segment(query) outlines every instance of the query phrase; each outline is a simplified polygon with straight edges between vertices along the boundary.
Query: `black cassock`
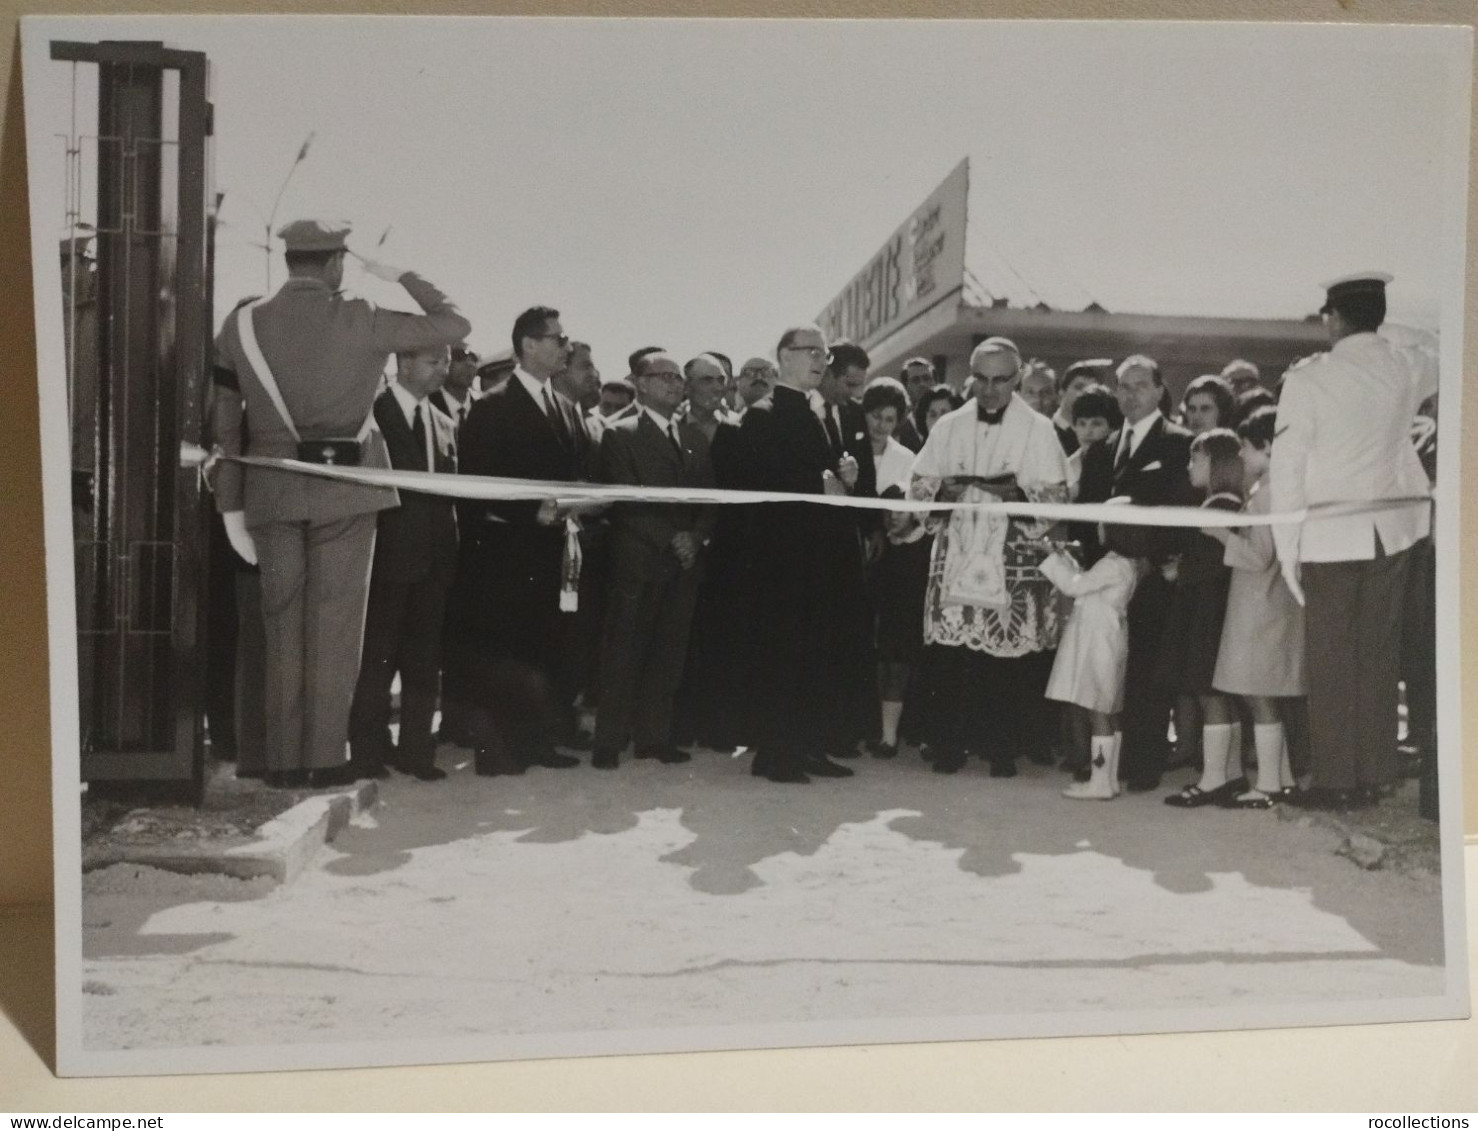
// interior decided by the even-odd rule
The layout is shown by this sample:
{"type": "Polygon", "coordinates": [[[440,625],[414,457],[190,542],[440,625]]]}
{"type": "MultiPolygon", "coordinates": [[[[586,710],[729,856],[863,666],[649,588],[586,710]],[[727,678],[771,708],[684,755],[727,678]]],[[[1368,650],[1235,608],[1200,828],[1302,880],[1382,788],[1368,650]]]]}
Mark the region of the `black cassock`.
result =
{"type": "MultiPolygon", "coordinates": [[[[757,774],[791,765],[801,769],[806,758],[844,753],[874,730],[878,712],[863,548],[854,510],[804,502],[755,504],[751,517],[750,555],[755,614],[752,666],[757,774]]],[[[838,466],[823,428],[802,392],[779,385],[768,406],[756,404],[744,417],[739,434],[746,481],[756,490],[824,494],[823,473],[838,466]]]]}

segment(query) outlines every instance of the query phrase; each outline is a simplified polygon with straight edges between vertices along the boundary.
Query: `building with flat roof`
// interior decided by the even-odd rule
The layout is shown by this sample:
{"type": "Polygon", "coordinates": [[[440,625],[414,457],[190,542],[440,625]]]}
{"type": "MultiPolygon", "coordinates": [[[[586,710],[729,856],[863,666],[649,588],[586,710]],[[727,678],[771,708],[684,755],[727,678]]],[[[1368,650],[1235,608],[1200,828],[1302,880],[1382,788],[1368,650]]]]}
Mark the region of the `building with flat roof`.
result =
{"type": "Polygon", "coordinates": [[[1257,363],[1268,386],[1295,360],[1328,347],[1327,334],[1317,313],[1300,318],[1230,318],[1207,315],[1147,314],[1107,310],[1095,301],[1078,310],[1057,309],[1042,301],[1027,307],[983,284],[968,261],[965,225],[969,197],[968,162],[963,160],[824,309],[818,320],[829,339],[852,339],[870,352],[872,374],[897,376],[905,360],[919,355],[931,359],[939,379],[961,388],[967,381],[969,357],[975,345],[992,335],[1012,338],[1025,357],[1041,359],[1059,372],[1074,361],[1089,358],[1120,359],[1139,352],[1155,357],[1176,399],[1192,379],[1204,373],[1215,373],[1236,357],[1257,363]]]}

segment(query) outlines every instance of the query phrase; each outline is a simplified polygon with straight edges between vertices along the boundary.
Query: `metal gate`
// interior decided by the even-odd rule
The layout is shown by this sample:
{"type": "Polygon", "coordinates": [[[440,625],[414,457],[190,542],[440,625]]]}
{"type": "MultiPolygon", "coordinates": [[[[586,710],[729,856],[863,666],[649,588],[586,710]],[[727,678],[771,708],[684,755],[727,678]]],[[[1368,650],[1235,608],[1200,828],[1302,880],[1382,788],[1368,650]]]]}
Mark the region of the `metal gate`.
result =
{"type": "Polygon", "coordinates": [[[207,56],[148,42],[51,42],[51,58],[73,66],[72,127],[66,138],[67,193],[63,248],[69,406],[72,436],[82,778],[89,781],[125,779],[188,783],[198,792],[204,773],[203,681],[206,515],[196,474],[179,468],[180,443],[201,441],[212,321],[206,234],[208,136],[207,56]],[[96,65],[96,132],[79,132],[79,89],[94,80],[85,65],[96,65]],[[95,267],[83,254],[88,241],[96,241],[95,267]]]}

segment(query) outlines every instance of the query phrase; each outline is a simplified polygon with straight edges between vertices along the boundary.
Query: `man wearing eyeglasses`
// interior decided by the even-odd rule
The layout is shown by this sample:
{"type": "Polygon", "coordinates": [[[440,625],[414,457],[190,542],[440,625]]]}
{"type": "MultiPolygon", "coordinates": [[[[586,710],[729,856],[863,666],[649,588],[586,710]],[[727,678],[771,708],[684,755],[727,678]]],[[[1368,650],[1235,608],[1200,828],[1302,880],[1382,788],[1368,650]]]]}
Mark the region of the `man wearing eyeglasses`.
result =
{"type": "MultiPolygon", "coordinates": [[[[569,768],[579,760],[555,751],[555,738],[568,728],[567,712],[554,696],[562,644],[561,605],[567,518],[583,509],[544,501],[463,501],[457,506],[462,547],[453,601],[465,614],[473,653],[475,687],[455,690],[480,705],[474,738],[477,772],[484,775],[519,774],[529,767],[569,768]]],[[[460,470],[466,474],[573,482],[589,477],[589,441],[576,408],[551,385],[551,378],[568,366],[571,344],[554,309],[537,305],[517,316],[511,339],[517,364],[508,381],[476,402],[460,433],[460,470]]]]}
{"type": "MultiPolygon", "coordinates": [[[[854,516],[844,507],[800,503],[773,503],[754,507],[752,545],[758,610],[753,662],[757,673],[756,752],[751,772],[775,782],[806,783],[813,776],[846,777],[854,772],[827,757],[853,749],[863,737],[861,704],[873,701],[870,637],[855,610],[867,602],[863,554],[854,516]]],[[[829,356],[823,332],[813,324],[786,329],[777,346],[778,376],[770,401],[753,406],[741,425],[747,480],[754,489],[803,494],[846,496],[843,476],[855,473],[855,463],[836,457],[810,399],[826,372],[829,356]]]]}
{"type": "MultiPolygon", "coordinates": [[[[1051,586],[1037,568],[1044,554],[1035,543],[1052,524],[973,510],[957,510],[937,527],[925,608],[926,729],[935,752],[934,772],[953,773],[963,767],[970,751],[989,759],[992,777],[1014,777],[1016,758],[1050,742],[1050,713],[1044,697],[1059,636],[1058,607],[1051,586]]],[[[1018,393],[1023,366],[1019,349],[1006,338],[990,338],[977,345],[970,359],[975,394],[970,402],[937,421],[915,462],[910,494],[917,500],[1066,502],[1067,462],[1050,421],[1032,409],[1018,393]]]]}
{"type": "MultiPolygon", "coordinates": [[[[610,583],[600,657],[602,699],[597,718],[592,766],[614,770],[627,743],[634,740],[636,756],[673,764],[690,760],[673,742],[674,699],[682,677],[699,582],[701,557],[715,521],[712,507],[667,503],[619,503],[612,509],[610,537],[610,583]]],[[[603,434],[599,458],[600,477],[604,482],[650,487],[712,487],[707,438],[691,423],[679,419],[677,410],[684,397],[685,379],[675,359],[659,351],[639,359],[636,378],[641,413],[609,427],[603,434]]]]}

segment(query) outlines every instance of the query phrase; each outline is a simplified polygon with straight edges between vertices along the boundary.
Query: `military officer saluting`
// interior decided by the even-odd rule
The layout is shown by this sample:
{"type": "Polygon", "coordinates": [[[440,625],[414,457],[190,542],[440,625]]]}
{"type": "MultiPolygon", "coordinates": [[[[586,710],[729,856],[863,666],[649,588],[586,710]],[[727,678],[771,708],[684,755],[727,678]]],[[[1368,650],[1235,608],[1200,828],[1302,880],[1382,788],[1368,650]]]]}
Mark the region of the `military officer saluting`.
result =
{"type": "MultiPolygon", "coordinates": [[[[348,717],[357,676],[377,512],[399,504],[396,491],[222,461],[213,487],[232,544],[246,560],[260,564],[266,648],[265,767],[267,784],[285,787],[339,784],[354,778],[347,760],[348,717]]],[[[241,306],[227,318],[216,342],[217,395],[244,407],[249,438],[245,455],[389,468],[385,444],[374,426],[373,405],[390,354],[458,344],[471,326],[444,294],[417,274],[365,260],[366,272],[404,287],[425,313],[417,315],[387,310],[340,293],[348,225],[301,219],[281,228],[289,276],[276,295],[241,306]]],[[[243,454],[239,425],[216,437],[225,456],[243,454]]],[[[241,412],[221,414],[239,422],[241,412]]]]}

